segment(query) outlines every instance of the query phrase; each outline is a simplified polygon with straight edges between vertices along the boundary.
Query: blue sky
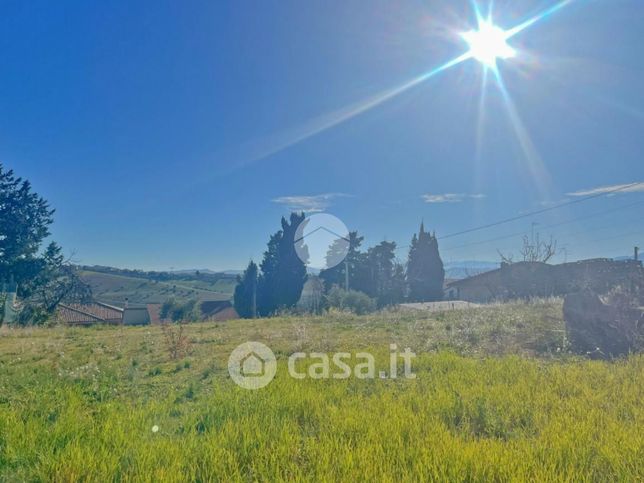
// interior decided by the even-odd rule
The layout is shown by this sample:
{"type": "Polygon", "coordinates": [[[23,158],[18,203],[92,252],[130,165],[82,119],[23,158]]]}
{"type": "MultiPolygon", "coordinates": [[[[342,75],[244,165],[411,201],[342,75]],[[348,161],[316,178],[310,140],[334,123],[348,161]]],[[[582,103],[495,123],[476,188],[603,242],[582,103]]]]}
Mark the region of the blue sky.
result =
{"type": "MultiPolygon", "coordinates": [[[[155,2],[3,1],[0,7],[0,161],[30,180],[57,210],[53,236],[82,263],[150,269],[186,268],[241,269],[251,256],[259,260],[268,237],[290,207],[326,210],[366,236],[368,245],[387,238],[405,246],[422,219],[439,237],[579,198],[604,187],[644,181],[644,101],[643,10],[639,0],[577,0],[510,39],[519,55],[498,65],[514,110],[512,115],[499,88],[490,81],[481,111],[482,64],[470,59],[338,125],[323,130],[382,93],[400,86],[468,50],[458,34],[477,25],[469,0],[383,1],[159,1],[155,2]]],[[[553,235],[566,250],[558,259],[626,255],[644,238],[644,185],[614,195],[601,197],[510,223],[441,241],[444,261],[469,259],[498,260],[497,249],[516,253],[522,233],[529,233],[533,222],[544,237],[553,235]]],[[[494,22],[507,30],[555,4],[549,0],[496,0],[494,22]]]]}

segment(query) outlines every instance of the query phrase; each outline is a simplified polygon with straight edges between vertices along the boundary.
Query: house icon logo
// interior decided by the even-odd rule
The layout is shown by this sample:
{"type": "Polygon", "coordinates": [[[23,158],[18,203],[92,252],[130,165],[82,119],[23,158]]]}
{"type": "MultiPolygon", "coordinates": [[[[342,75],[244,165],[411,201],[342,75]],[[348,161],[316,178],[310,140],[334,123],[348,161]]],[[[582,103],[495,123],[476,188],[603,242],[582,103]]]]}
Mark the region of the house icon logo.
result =
{"type": "Polygon", "coordinates": [[[271,349],[262,343],[254,342],[245,342],[234,349],[229,358],[228,363],[229,374],[235,383],[244,388],[253,390],[263,388],[271,382],[276,373],[277,366],[275,357],[271,349]]]}
{"type": "Polygon", "coordinates": [[[319,270],[323,270],[333,268],[344,261],[350,249],[350,236],[348,228],[341,220],[327,213],[317,213],[304,219],[298,226],[294,238],[294,245],[296,253],[302,262],[309,267],[319,270]]]}
{"type": "Polygon", "coordinates": [[[265,361],[261,359],[259,355],[254,352],[251,352],[244,357],[241,362],[241,374],[245,377],[251,377],[260,376],[265,373],[265,361]]]}

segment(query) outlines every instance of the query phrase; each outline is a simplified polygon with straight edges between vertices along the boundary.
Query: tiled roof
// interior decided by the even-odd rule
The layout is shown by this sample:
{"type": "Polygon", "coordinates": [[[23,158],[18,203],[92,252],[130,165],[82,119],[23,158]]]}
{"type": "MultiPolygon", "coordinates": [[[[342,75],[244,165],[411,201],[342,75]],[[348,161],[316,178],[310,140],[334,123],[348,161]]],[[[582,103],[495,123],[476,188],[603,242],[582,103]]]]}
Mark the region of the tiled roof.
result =
{"type": "Polygon", "coordinates": [[[207,318],[211,317],[224,310],[232,307],[231,301],[205,301],[201,303],[200,308],[202,317],[207,318]]]}
{"type": "Polygon", "coordinates": [[[122,321],[123,315],[123,309],[96,302],[89,304],[61,304],[58,309],[58,317],[62,322],[70,324],[114,323],[122,321]]]}

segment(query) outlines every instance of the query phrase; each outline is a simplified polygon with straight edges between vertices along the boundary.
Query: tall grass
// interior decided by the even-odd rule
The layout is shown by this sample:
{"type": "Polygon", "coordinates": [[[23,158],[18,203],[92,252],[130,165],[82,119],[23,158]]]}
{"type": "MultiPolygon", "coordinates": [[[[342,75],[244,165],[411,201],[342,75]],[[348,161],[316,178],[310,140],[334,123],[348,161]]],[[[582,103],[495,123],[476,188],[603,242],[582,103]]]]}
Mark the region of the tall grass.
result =
{"type": "MultiPolygon", "coordinates": [[[[179,363],[168,356],[159,327],[125,328],[3,330],[0,340],[0,480],[115,481],[270,481],[279,480],[480,481],[641,481],[644,477],[644,356],[635,356],[613,363],[583,360],[552,351],[548,344],[535,346],[539,329],[526,327],[525,337],[535,336],[523,346],[517,341],[516,324],[548,319],[552,304],[541,307],[519,305],[441,315],[393,314],[370,317],[336,315],[329,319],[284,319],[189,326],[193,353],[179,363]],[[287,375],[285,358],[296,346],[306,351],[371,350],[382,367],[387,367],[387,342],[408,343],[420,354],[413,364],[416,380],[294,380],[287,375]],[[278,354],[278,374],[270,386],[255,392],[236,387],[225,370],[229,350],[245,340],[262,340],[278,354]],[[496,340],[515,341],[504,350],[498,348],[496,340]],[[427,343],[434,332],[440,344],[427,343]],[[445,325],[453,326],[448,336],[445,325]]],[[[542,338],[549,342],[549,328],[543,326],[542,338]]]]}

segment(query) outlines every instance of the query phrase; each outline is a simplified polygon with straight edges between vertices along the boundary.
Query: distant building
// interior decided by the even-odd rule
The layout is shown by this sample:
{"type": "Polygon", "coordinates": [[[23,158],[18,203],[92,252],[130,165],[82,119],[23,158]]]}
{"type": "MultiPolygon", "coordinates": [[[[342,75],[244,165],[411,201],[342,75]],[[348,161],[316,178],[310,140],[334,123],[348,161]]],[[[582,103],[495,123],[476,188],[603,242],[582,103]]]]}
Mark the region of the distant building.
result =
{"type": "Polygon", "coordinates": [[[615,287],[620,286],[629,289],[642,286],[644,282],[644,272],[641,262],[636,260],[618,261],[610,259],[592,259],[577,262],[553,265],[537,262],[519,262],[511,264],[502,264],[501,268],[447,284],[445,293],[446,299],[481,303],[535,297],[560,296],[585,289],[590,289],[599,294],[605,293],[615,287]]]}
{"type": "Polygon", "coordinates": [[[130,306],[123,309],[123,317],[122,321],[124,325],[149,325],[151,321],[151,318],[146,305],[138,307],[134,306],[130,306]]]}
{"type": "Polygon", "coordinates": [[[238,319],[240,317],[230,301],[226,300],[224,301],[203,301],[200,306],[201,318],[204,321],[222,321],[234,319],[238,319]]]}
{"type": "Polygon", "coordinates": [[[117,325],[146,325],[150,323],[150,316],[146,307],[130,307],[122,308],[99,302],[93,302],[85,304],[60,304],[57,310],[57,317],[60,322],[69,325],[78,325],[82,326],[98,324],[117,325]]]}

